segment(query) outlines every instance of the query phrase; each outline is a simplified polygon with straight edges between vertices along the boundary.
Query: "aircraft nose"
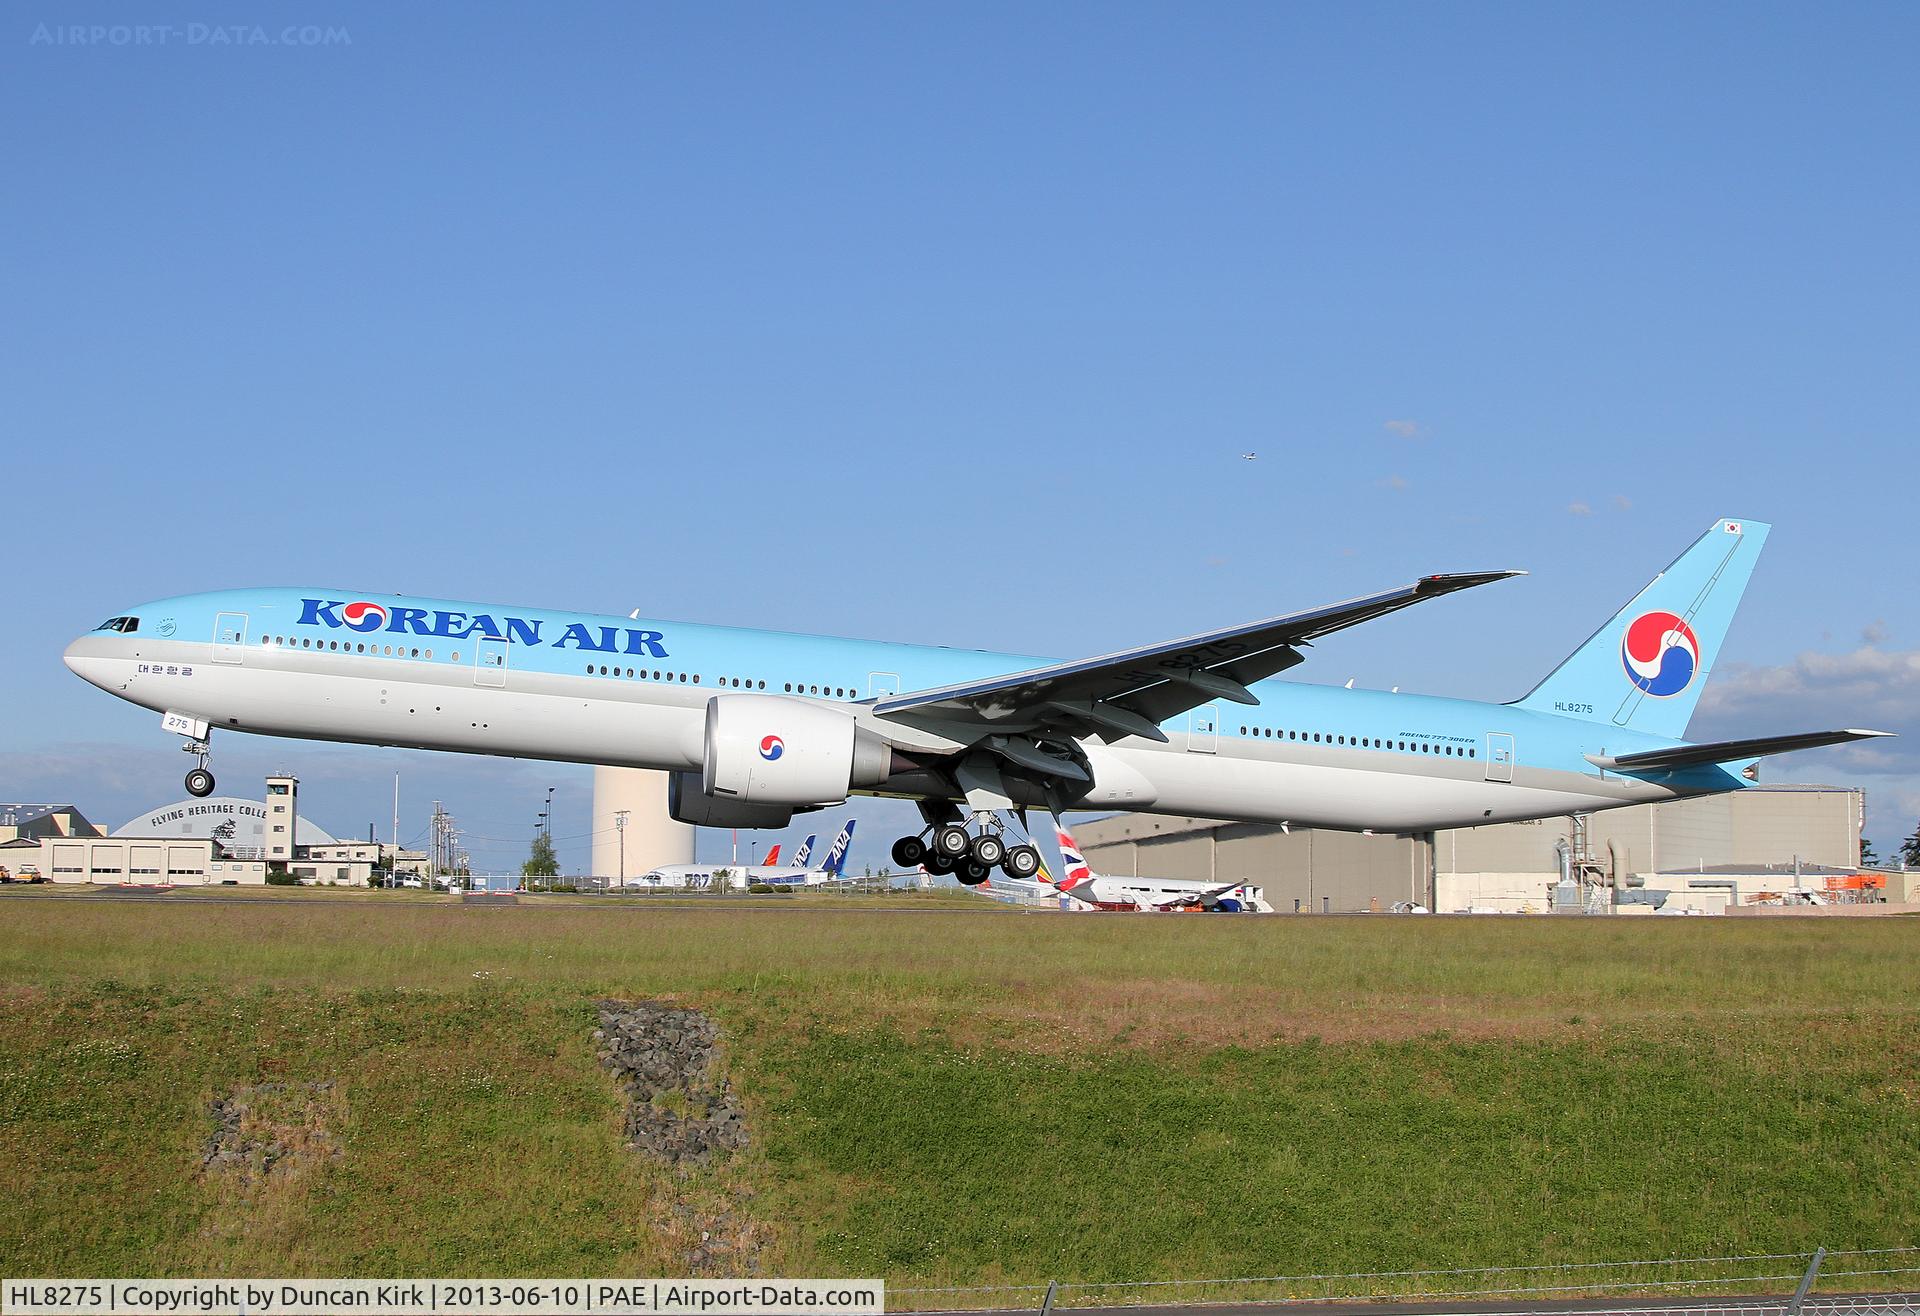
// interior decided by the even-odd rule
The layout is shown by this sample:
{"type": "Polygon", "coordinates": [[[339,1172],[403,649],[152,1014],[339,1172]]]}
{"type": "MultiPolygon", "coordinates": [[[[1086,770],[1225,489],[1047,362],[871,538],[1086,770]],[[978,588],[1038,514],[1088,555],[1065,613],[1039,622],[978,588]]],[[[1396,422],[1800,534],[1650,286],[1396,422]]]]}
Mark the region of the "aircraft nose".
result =
{"type": "Polygon", "coordinates": [[[76,639],[67,646],[63,654],[63,662],[75,674],[90,683],[103,687],[105,664],[98,650],[99,642],[98,637],[83,636],[76,639]]]}

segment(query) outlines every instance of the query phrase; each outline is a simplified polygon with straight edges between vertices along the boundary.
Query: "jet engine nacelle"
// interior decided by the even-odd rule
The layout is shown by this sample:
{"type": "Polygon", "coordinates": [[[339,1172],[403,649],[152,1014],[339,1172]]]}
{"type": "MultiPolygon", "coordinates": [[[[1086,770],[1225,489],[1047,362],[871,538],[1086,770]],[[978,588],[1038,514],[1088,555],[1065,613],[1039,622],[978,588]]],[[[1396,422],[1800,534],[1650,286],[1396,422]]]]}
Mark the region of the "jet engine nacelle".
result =
{"type": "Polygon", "coordinates": [[[668,813],[675,821],[696,826],[723,828],[781,828],[790,824],[794,810],[790,807],[747,803],[711,796],[703,792],[701,777],[691,772],[672,772],[668,778],[668,813]]]}
{"type": "Polygon", "coordinates": [[[707,705],[702,782],[703,791],[717,800],[795,807],[830,805],[844,801],[853,788],[876,785],[885,779],[892,759],[891,747],[878,737],[859,728],[851,715],[833,706],[776,696],[744,694],[714,696],[707,705]]]}

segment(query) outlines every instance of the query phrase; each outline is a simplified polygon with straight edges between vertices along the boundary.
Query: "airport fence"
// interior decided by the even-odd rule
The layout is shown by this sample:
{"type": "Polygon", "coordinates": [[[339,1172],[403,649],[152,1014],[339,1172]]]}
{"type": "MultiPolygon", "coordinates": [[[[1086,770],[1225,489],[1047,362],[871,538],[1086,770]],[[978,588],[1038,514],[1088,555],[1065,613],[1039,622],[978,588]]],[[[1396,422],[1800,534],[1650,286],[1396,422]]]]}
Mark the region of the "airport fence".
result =
{"type": "Polygon", "coordinates": [[[1637,1261],[1144,1281],[1059,1281],[1042,1285],[919,1287],[889,1285],[889,1311],[923,1313],[1262,1305],[1275,1308],[1311,1304],[1320,1311],[1383,1306],[1408,1312],[1443,1311],[1450,1316],[1524,1316],[1529,1313],[1660,1313],[1687,1316],[1741,1313],[1745,1316],[1920,1316],[1920,1247],[1637,1261]]]}

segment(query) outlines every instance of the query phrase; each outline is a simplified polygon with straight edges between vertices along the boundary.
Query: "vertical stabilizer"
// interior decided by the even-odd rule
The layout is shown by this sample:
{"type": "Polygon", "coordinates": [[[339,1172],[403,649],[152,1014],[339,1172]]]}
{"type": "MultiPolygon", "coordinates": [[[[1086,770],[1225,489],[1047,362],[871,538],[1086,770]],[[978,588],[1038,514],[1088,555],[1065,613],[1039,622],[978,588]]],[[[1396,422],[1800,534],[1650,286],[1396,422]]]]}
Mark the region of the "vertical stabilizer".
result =
{"type": "Polygon", "coordinates": [[[851,841],[857,820],[849,819],[835,838],[822,866],[824,871],[831,877],[838,878],[843,876],[851,841]]]}
{"type": "Polygon", "coordinates": [[[1092,879],[1091,872],[1070,832],[1056,821],[1055,827],[1057,844],[1060,850],[1063,874],[1057,886],[1060,891],[1070,891],[1092,879]]]}
{"type": "Polygon", "coordinates": [[[1673,739],[1682,739],[1770,529],[1765,523],[1724,518],[1711,528],[1516,705],[1526,709],[1623,727],[1673,739]]]}

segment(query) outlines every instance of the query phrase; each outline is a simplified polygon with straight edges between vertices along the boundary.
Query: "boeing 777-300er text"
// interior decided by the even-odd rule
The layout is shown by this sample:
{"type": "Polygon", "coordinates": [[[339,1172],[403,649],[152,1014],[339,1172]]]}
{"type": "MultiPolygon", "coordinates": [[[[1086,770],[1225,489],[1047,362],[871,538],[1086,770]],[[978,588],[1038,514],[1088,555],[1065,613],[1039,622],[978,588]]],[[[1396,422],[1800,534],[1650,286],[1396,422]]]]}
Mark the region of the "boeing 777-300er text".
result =
{"type": "Polygon", "coordinates": [[[982,881],[995,866],[1022,880],[1038,871],[1038,850],[1005,842],[995,810],[1107,809],[1401,833],[1559,815],[1738,789],[1757,779],[1758,757],[1881,734],[1849,729],[1690,745],[1682,737],[1767,534],[1762,523],[1720,520],[1525,697],[1509,705],[1277,681],[1317,638],[1439,596],[1521,574],[1507,570],[1436,576],[1342,603],[1066,663],[997,653],[307,588],[262,588],[164,598],[116,615],[66,648],[65,663],[90,683],[160,714],[198,761],[186,785],[197,796],[214,789],[207,763],[212,730],[667,770],[671,814],[681,822],[716,827],[783,827],[795,815],[866,793],[918,800],[925,826],[894,844],[893,860],[982,881]]]}

